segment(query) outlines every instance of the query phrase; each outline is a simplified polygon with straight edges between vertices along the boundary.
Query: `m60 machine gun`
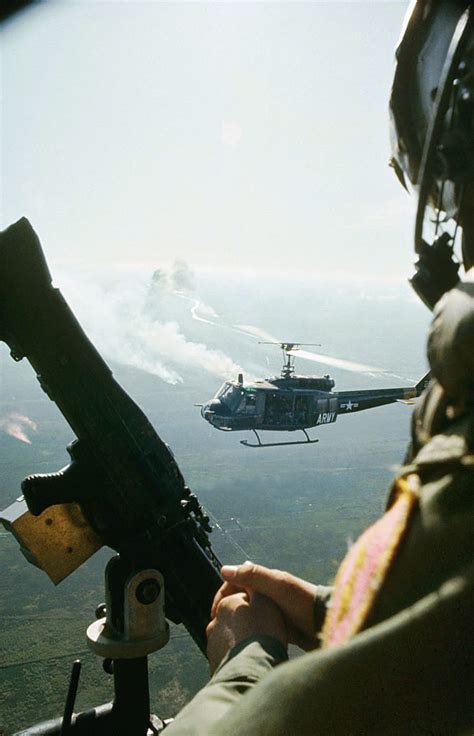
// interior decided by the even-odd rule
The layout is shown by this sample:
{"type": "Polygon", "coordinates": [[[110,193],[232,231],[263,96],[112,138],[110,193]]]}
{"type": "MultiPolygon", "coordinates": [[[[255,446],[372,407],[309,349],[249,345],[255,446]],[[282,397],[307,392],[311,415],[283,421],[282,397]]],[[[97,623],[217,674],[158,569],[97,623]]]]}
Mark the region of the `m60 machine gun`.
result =
{"type": "Polygon", "coordinates": [[[29,561],[42,568],[57,584],[105,544],[118,552],[106,568],[106,604],[86,633],[90,648],[108,661],[114,676],[115,701],[82,714],[73,715],[79,665],[74,666],[63,718],[27,729],[23,734],[127,734],[140,735],[159,731],[159,725],[150,723],[147,655],[163,646],[168,640],[168,625],[164,617],[183,623],[202,651],[206,645],[205,631],[213,598],[220,584],[220,564],[212,550],[208,535],[212,528],[196,496],[187,487],[172,453],[137,405],[114,379],[111,371],[83,331],[59,290],[55,288],[39,241],[29,222],[23,218],[0,234],[0,339],[7,343],[15,360],[29,360],[45,393],[55,402],[77,437],[68,448],[71,464],[54,474],[28,476],[22,483],[23,496],[0,515],[4,525],[15,535],[29,561]]]}

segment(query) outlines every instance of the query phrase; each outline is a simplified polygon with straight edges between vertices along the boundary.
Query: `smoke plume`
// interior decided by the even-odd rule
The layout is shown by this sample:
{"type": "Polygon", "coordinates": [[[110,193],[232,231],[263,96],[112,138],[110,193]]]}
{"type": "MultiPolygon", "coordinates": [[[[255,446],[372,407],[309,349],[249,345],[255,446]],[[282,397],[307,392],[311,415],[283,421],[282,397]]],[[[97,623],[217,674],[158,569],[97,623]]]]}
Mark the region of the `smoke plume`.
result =
{"type": "Polygon", "coordinates": [[[10,413],[0,418],[0,430],[12,437],[27,444],[31,444],[31,440],[26,432],[37,430],[37,424],[27,416],[14,412],[10,412],[10,413]]]}
{"type": "MultiPolygon", "coordinates": [[[[222,378],[237,374],[242,369],[230,357],[218,350],[211,349],[202,343],[188,340],[176,318],[184,296],[196,309],[196,304],[201,304],[198,299],[188,296],[193,287],[193,273],[184,262],[176,262],[169,273],[160,267],[151,274],[133,272],[126,275],[108,274],[92,279],[90,275],[63,273],[60,277],[60,287],[89,337],[106,358],[127,365],[135,367],[155,375],[170,384],[181,383],[183,379],[179,372],[179,366],[198,367],[222,378]]],[[[185,316],[195,317],[191,307],[186,309],[185,316]]]]}

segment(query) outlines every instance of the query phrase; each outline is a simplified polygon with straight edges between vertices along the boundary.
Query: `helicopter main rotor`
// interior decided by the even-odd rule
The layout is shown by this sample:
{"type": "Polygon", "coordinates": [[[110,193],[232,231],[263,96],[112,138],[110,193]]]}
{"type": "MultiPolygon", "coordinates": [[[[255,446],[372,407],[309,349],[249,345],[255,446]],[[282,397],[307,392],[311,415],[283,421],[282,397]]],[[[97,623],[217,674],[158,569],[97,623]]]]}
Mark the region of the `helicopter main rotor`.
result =
{"type": "Polygon", "coordinates": [[[281,373],[281,377],[285,379],[291,378],[294,374],[295,369],[294,364],[295,356],[293,352],[299,350],[300,347],[305,346],[313,346],[320,347],[320,344],[308,343],[303,343],[264,341],[259,341],[259,344],[274,345],[279,345],[283,353],[284,361],[281,373]]]}

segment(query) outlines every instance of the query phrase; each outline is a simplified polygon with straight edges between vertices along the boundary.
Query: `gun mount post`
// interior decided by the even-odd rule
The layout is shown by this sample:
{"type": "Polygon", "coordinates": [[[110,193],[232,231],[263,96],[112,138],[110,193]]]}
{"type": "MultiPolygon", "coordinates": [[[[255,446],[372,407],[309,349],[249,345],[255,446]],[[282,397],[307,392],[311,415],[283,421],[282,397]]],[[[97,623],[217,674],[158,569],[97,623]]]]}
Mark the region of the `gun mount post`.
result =
{"type": "Polygon", "coordinates": [[[117,735],[133,733],[139,736],[147,734],[150,722],[150,708],[147,655],[165,646],[169,639],[169,626],[164,615],[164,578],[158,571],[153,569],[141,569],[136,572],[136,563],[126,562],[118,555],[110,560],[105,571],[106,598],[105,615],[90,625],[87,630],[88,647],[97,655],[113,661],[114,690],[115,696],[112,711],[112,721],[117,735]]]}
{"type": "Polygon", "coordinates": [[[108,659],[132,659],[145,656],[163,647],[169,641],[169,627],[164,615],[164,577],[155,569],[143,569],[136,571],[124,562],[121,556],[117,555],[109,561],[105,571],[106,601],[105,608],[106,615],[90,625],[87,631],[88,646],[95,654],[108,659]]]}

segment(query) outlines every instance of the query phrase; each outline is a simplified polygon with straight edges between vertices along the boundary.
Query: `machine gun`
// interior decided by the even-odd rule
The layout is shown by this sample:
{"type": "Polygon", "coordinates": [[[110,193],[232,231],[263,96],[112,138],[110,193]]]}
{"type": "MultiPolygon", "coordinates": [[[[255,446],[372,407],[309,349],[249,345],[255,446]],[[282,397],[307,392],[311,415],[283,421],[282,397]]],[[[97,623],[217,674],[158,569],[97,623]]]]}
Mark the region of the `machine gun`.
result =
{"type": "Polygon", "coordinates": [[[114,675],[115,701],[82,714],[72,715],[79,667],[75,665],[63,718],[22,732],[26,734],[147,734],[150,724],[147,655],[166,644],[169,634],[165,616],[176,623],[182,622],[203,652],[206,645],[205,632],[214,595],[221,583],[220,564],[209,542],[210,523],[197,498],[186,485],[171,451],[158,435],[144,414],[113,377],[110,369],[89,340],[59,290],[55,288],[38,238],[25,217],[0,234],[0,339],[8,344],[15,361],[26,357],[34,369],[42,389],[55,402],[77,438],[68,448],[71,464],[54,474],[28,476],[22,483],[23,496],[1,514],[3,524],[15,535],[29,561],[45,570],[54,583],[60,582],[104,544],[118,552],[106,567],[106,603],[87,633],[90,648],[105,659],[114,675]]]}

